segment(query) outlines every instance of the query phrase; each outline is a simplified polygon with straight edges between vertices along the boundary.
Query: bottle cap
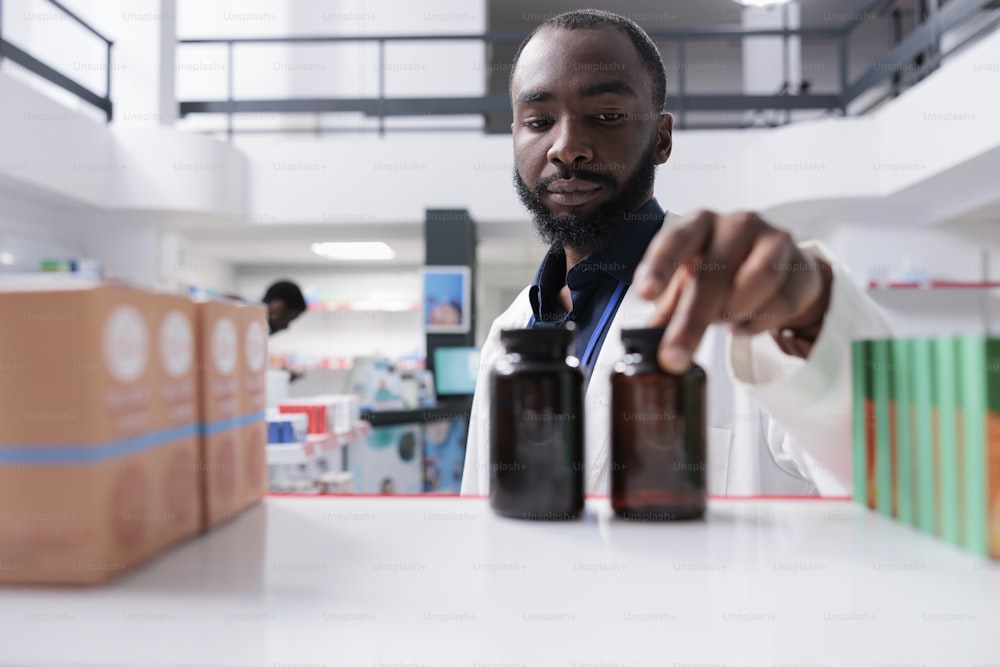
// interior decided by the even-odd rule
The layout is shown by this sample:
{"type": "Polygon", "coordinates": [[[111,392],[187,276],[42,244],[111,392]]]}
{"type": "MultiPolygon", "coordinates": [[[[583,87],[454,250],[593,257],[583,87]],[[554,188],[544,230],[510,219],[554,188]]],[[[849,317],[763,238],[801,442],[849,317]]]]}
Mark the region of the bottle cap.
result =
{"type": "Polygon", "coordinates": [[[623,329],[621,335],[623,344],[627,352],[655,353],[664,334],[666,327],[623,329]]]}
{"type": "Polygon", "coordinates": [[[505,346],[540,345],[567,346],[572,342],[575,328],[571,326],[566,328],[552,327],[539,327],[523,329],[509,329],[501,330],[500,337],[502,342],[505,346]]]}

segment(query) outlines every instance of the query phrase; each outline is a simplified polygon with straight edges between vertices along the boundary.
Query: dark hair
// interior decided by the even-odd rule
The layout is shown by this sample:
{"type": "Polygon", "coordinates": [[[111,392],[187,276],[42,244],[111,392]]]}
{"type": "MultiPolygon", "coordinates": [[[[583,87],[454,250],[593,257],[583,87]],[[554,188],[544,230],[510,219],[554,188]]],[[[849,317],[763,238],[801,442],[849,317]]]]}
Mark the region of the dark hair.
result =
{"type": "Polygon", "coordinates": [[[277,300],[283,301],[288,309],[298,312],[306,310],[307,306],[302,292],[296,284],[290,281],[284,280],[273,283],[267,290],[263,300],[264,304],[277,300]]]}
{"type": "Polygon", "coordinates": [[[593,9],[583,9],[564,13],[549,18],[537,26],[519,46],[513,60],[508,85],[510,89],[518,60],[525,46],[541,29],[552,28],[569,30],[586,29],[615,28],[623,31],[638,51],[647,72],[652,77],[653,89],[653,103],[659,111],[665,106],[666,90],[666,74],[661,55],[656,45],[649,36],[637,23],[626,17],[606,11],[593,9]]]}

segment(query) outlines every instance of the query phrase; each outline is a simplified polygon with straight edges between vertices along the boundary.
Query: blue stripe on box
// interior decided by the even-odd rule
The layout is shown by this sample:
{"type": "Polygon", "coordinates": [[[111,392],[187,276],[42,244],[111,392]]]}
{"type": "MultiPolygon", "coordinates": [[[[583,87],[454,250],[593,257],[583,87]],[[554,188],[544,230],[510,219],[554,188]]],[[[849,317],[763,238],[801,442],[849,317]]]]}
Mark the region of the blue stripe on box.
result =
{"type": "Polygon", "coordinates": [[[50,465],[94,464],[126,456],[172,443],[177,440],[198,435],[212,435],[262,421],[266,418],[266,411],[260,411],[238,417],[205,424],[192,423],[97,445],[86,443],[68,443],[61,445],[0,444],[0,464],[50,465]]]}
{"type": "Polygon", "coordinates": [[[206,435],[214,435],[225,431],[266,420],[266,411],[260,411],[254,413],[208,423],[201,424],[201,434],[206,435]]]}
{"type": "Polygon", "coordinates": [[[130,438],[118,440],[95,446],[84,443],[70,443],[58,446],[48,445],[0,444],[0,463],[9,463],[43,465],[93,464],[125,456],[162,446],[184,438],[195,436],[199,431],[197,422],[157,431],[130,438]]]}

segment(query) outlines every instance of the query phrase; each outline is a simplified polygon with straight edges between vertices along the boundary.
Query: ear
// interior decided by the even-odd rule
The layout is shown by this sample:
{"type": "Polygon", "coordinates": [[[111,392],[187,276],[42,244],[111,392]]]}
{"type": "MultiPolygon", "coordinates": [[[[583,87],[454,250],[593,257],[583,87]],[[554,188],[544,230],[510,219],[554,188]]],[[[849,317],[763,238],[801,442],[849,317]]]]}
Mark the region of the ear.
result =
{"type": "Polygon", "coordinates": [[[660,116],[658,123],[658,135],[656,155],[656,164],[663,164],[669,159],[672,149],[672,132],[673,118],[671,114],[664,112],[660,116]]]}

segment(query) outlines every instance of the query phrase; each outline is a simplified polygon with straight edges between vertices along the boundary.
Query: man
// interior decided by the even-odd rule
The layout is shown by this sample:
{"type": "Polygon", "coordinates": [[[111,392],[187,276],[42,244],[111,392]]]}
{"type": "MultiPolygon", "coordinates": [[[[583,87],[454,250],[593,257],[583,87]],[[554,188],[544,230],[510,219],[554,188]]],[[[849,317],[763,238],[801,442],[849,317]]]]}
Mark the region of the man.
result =
{"type": "Polygon", "coordinates": [[[515,186],[541,237],[551,246],[531,284],[494,323],[485,344],[471,418],[462,493],[487,494],[489,483],[489,369],[501,352],[500,329],[576,324],[575,356],[580,357],[586,378],[586,492],[608,492],[610,393],[609,372],[623,354],[620,329],[669,324],[659,349],[659,362],[666,370],[681,371],[694,359],[708,372],[708,481],[711,494],[848,494],[851,476],[849,343],[852,338],[883,335],[888,331],[880,315],[822,249],[813,244],[796,245],[787,232],[772,227],[753,213],[717,214],[706,210],[682,217],[665,214],[652,195],[655,167],[669,159],[672,147],[672,117],[662,112],[665,99],[665,71],[656,46],[633,21],[605,12],[583,9],[546,20],[517,51],[509,83],[514,117],[515,186]]]}
{"type": "Polygon", "coordinates": [[[303,294],[298,286],[291,281],[283,280],[274,283],[267,290],[263,300],[268,309],[268,315],[269,333],[272,335],[280,331],[287,329],[291,322],[304,313],[307,307],[303,294]]]}

